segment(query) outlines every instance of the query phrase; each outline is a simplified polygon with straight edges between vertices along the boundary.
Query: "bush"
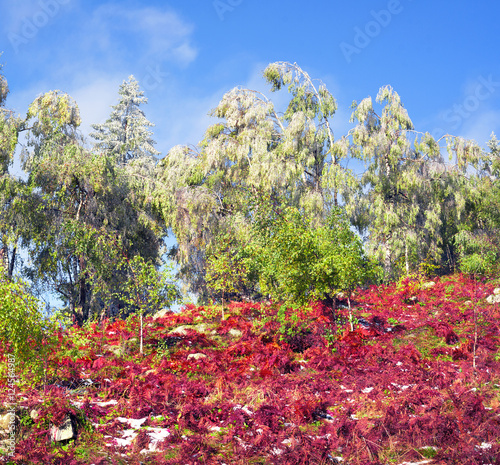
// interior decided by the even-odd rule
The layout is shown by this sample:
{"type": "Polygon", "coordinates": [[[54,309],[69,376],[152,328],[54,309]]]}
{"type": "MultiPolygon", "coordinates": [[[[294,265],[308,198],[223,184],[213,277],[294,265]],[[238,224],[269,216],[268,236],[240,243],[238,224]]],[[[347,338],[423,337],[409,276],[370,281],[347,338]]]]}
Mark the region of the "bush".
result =
{"type": "MultiPolygon", "coordinates": [[[[11,281],[0,277],[0,339],[3,343],[3,356],[12,355],[15,359],[16,375],[20,377],[21,382],[28,382],[28,377],[31,376],[31,381],[40,381],[44,377],[47,358],[52,344],[51,333],[51,323],[43,317],[39,301],[29,293],[25,284],[18,280],[11,281]]],[[[5,377],[5,366],[1,366],[0,375],[5,377]]]]}

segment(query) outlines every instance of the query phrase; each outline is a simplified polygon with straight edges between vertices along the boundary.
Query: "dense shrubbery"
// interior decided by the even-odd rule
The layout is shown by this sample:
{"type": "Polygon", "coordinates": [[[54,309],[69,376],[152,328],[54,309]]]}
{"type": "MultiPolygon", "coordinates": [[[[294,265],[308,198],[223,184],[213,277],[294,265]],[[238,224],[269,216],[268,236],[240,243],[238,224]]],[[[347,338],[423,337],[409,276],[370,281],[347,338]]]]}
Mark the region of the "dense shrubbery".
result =
{"type": "Polygon", "coordinates": [[[330,464],[341,458],[349,464],[382,464],[429,459],[430,463],[493,464],[500,453],[500,374],[499,307],[485,302],[499,282],[476,281],[461,275],[433,279],[405,279],[398,283],[358,291],[351,297],[357,322],[354,332],[349,330],[347,309],[340,307],[335,314],[321,303],[286,310],[281,306],[231,302],[226,308],[226,319],[220,319],[220,308],[188,306],[180,313],[144,321],[144,356],[139,356],[138,317],[90,324],[83,328],[72,327],[65,331],[48,361],[51,375],[44,392],[42,383],[18,392],[18,431],[15,463],[159,463],[211,463],[330,464]],[[58,424],[67,414],[73,417],[79,432],[77,438],[66,443],[53,443],[46,438],[50,424],[58,424]],[[134,421],[141,426],[127,444],[124,434],[134,421]],[[156,451],[149,450],[160,430],[167,435],[156,443],[156,451]],[[35,419],[28,415],[33,409],[39,412],[35,419]]]}
{"type": "MultiPolygon", "coordinates": [[[[40,381],[45,374],[47,359],[55,342],[54,325],[44,317],[40,302],[30,294],[25,283],[18,281],[10,281],[0,275],[0,352],[4,358],[8,355],[14,356],[16,371],[21,380],[40,381]]],[[[5,376],[4,369],[6,365],[2,364],[0,368],[1,375],[5,376]]],[[[0,265],[0,272],[3,271],[0,265]]]]}

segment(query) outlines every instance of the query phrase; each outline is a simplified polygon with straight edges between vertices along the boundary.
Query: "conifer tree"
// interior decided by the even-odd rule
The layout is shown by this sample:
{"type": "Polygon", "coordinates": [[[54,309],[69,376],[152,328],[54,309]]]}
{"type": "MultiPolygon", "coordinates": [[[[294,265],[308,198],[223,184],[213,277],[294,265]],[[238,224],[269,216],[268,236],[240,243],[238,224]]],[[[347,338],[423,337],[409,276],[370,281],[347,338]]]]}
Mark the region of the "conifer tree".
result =
{"type": "Polygon", "coordinates": [[[104,124],[95,124],[91,126],[96,132],[89,134],[98,141],[95,145],[97,149],[101,149],[110,154],[115,156],[120,164],[126,164],[129,160],[144,157],[154,157],[160,154],[154,147],[156,143],[152,138],[152,133],[149,128],[155,126],[146,117],[140,106],[147,103],[147,99],[139,87],[137,80],[131,75],[120,87],[118,92],[120,97],[119,103],[113,107],[110,116],[104,124]]]}

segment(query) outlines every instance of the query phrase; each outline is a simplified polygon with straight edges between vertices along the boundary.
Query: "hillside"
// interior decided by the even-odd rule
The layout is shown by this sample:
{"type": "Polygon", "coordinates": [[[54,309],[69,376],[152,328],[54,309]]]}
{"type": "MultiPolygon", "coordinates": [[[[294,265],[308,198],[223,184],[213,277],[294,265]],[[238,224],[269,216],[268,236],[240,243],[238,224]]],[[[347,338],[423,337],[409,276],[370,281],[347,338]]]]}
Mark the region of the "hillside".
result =
{"type": "MultiPolygon", "coordinates": [[[[353,297],[354,331],[350,331],[347,307],[341,306],[334,312],[321,303],[293,310],[271,304],[229,303],[222,321],[220,307],[186,307],[179,314],[167,313],[144,319],[144,355],[139,354],[138,317],[92,324],[81,328],[73,327],[59,334],[59,347],[51,355],[48,365],[50,376],[45,386],[19,386],[16,395],[16,454],[6,463],[31,464],[335,464],[401,464],[405,463],[472,464],[499,463],[500,449],[500,307],[493,296],[500,283],[475,281],[461,274],[427,280],[410,280],[357,292],[353,297]]],[[[1,400],[7,402],[7,383],[3,380],[1,400]]]]}

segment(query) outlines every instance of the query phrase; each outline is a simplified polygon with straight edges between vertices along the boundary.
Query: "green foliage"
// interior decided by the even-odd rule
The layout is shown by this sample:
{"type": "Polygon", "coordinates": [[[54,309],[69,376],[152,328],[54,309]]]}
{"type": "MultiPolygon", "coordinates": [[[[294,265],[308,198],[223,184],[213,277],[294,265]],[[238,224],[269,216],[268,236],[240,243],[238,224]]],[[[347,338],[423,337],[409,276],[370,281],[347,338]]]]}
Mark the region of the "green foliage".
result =
{"type": "Polygon", "coordinates": [[[7,171],[8,166],[12,163],[14,152],[18,142],[19,124],[20,123],[19,119],[13,116],[12,113],[0,107],[0,175],[7,171]]]}
{"type": "Polygon", "coordinates": [[[471,167],[478,163],[479,149],[474,142],[451,136],[447,138],[447,148],[455,169],[449,169],[442,158],[440,144],[431,135],[416,132],[398,94],[390,86],[380,88],[376,101],[383,106],[381,112],[377,114],[370,97],[355,105],[352,120],[359,122],[352,132],[351,152],[364,159],[368,165],[358,188],[348,200],[347,209],[361,234],[367,234],[367,250],[369,254],[383,264],[385,279],[392,279],[411,274],[423,261],[447,270],[456,264],[456,252],[453,239],[463,215],[469,184],[467,177],[471,167]]]}
{"type": "Polygon", "coordinates": [[[120,265],[127,268],[128,279],[122,285],[121,295],[124,301],[130,306],[138,309],[141,314],[150,314],[158,311],[173,304],[178,297],[178,291],[176,286],[173,282],[171,267],[164,264],[164,268],[161,272],[151,260],[148,261],[138,254],[129,260],[125,258],[120,265]]]}
{"type": "Polygon", "coordinates": [[[364,256],[359,238],[350,230],[348,221],[340,209],[335,209],[329,217],[326,225],[315,227],[311,220],[306,219],[296,208],[288,207],[277,219],[271,228],[262,229],[263,223],[257,224],[256,233],[259,237],[258,246],[253,252],[259,268],[259,281],[262,292],[271,295],[274,299],[303,304],[309,301],[333,296],[340,291],[349,291],[361,284],[374,275],[374,268],[364,256]]]}
{"type": "Polygon", "coordinates": [[[328,297],[343,291],[349,296],[356,286],[383,273],[386,280],[417,274],[445,273],[459,265],[464,272],[482,275],[493,271],[500,255],[500,186],[500,144],[493,133],[487,151],[481,151],[473,141],[446,135],[449,162],[443,161],[441,141],[416,131],[399,95],[389,86],[382,87],[374,101],[369,97],[353,105],[352,121],[357,123],[345,136],[334,138],[331,122],[337,108],[336,100],[323,83],[313,79],[295,63],[277,62],[268,65],[263,75],[273,91],[287,92],[289,97],[284,114],[278,112],[269,98],[251,89],[236,88],[226,93],[211,114],[220,120],[208,128],[198,147],[177,146],[157,163],[151,126],[140,106],[148,102],[133,75],[119,87],[119,100],[105,124],[93,126],[96,143],[92,152],[84,148],[78,107],[69,95],[53,90],[34,99],[23,122],[4,107],[8,86],[0,72],[0,250],[9,278],[19,269],[38,292],[54,292],[64,300],[64,310],[80,324],[107,311],[111,316],[156,307],[150,297],[137,299],[141,292],[124,291],[124,285],[138,286],[134,273],[151,266],[149,278],[141,275],[140,280],[153,279],[162,254],[162,240],[171,229],[178,242],[169,255],[178,261],[178,275],[202,303],[212,299],[260,298],[267,294],[288,303],[328,297]],[[26,132],[27,145],[22,150],[23,167],[29,176],[26,181],[15,179],[8,171],[21,132],[26,132]],[[367,169],[359,178],[346,166],[350,158],[364,160],[367,169]],[[30,254],[28,266],[14,266],[20,255],[18,248],[30,254]],[[349,220],[363,238],[367,259],[360,240],[351,232],[349,220]],[[343,204],[346,215],[336,209],[343,204]]]}
{"type": "Polygon", "coordinates": [[[75,128],[79,126],[81,122],[78,108],[75,101],[67,94],[59,91],[50,91],[36,98],[30,106],[27,115],[27,120],[34,119],[32,130],[32,134],[36,136],[42,135],[49,136],[54,135],[69,128],[75,128]]]}
{"type": "Polygon", "coordinates": [[[483,152],[477,161],[478,169],[474,174],[469,176],[468,182],[461,185],[464,199],[464,212],[456,234],[454,238],[459,254],[459,263],[461,271],[466,273],[480,276],[495,273],[498,269],[497,263],[500,256],[500,243],[499,239],[500,225],[500,184],[498,179],[500,162],[500,152],[497,137],[493,134],[488,144],[490,152],[483,152]]]}
{"type": "MultiPolygon", "coordinates": [[[[250,89],[236,88],[226,93],[211,115],[221,119],[206,130],[204,139],[195,150],[189,147],[174,147],[160,163],[159,177],[161,188],[155,193],[168,225],[172,227],[180,246],[175,250],[182,277],[191,284],[191,290],[202,296],[209,296],[205,273],[207,257],[221,236],[230,231],[234,231],[240,242],[246,245],[250,240],[250,226],[256,208],[251,201],[257,197],[276,196],[283,205],[299,208],[319,222],[336,203],[345,183],[353,179],[351,171],[340,166],[340,162],[347,154],[345,139],[335,143],[329,120],[336,111],[336,101],[323,84],[318,85],[296,64],[279,62],[269,65],[263,75],[275,91],[285,86],[289,92],[290,100],[285,115],[279,114],[266,96],[250,89]]],[[[254,265],[246,263],[249,270],[254,265]]]]}
{"type": "Polygon", "coordinates": [[[219,238],[207,257],[206,274],[206,281],[209,289],[215,293],[222,295],[222,304],[224,308],[224,298],[234,292],[243,292],[248,275],[247,267],[234,238],[230,234],[226,234],[219,238]]]}
{"type": "Polygon", "coordinates": [[[37,382],[43,379],[45,372],[47,359],[52,350],[54,325],[43,317],[40,303],[28,292],[26,284],[19,280],[10,281],[1,276],[0,281],[0,339],[4,346],[3,355],[11,354],[15,357],[16,373],[21,376],[21,383],[37,382]]]}
{"type": "Polygon", "coordinates": [[[498,260],[498,249],[491,248],[491,244],[486,238],[476,237],[459,233],[457,236],[457,240],[460,244],[460,249],[462,253],[460,261],[460,268],[462,272],[473,275],[483,276],[494,271],[498,260]]]}
{"type": "Polygon", "coordinates": [[[163,271],[159,271],[153,262],[147,261],[138,254],[129,260],[125,257],[119,266],[126,267],[126,274],[130,277],[123,284],[121,291],[116,295],[140,315],[140,353],[143,354],[143,315],[149,313],[154,313],[165,307],[168,307],[178,299],[179,293],[176,285],[172,283],[172,277],[170,268],[166,265],[163,271]]]}
{"type": "MultiPolygon", "coordinates": [[[[158,258],[160,250],[159,236],[164,232],[147,202],[144,185],[135,180],[148,177],[146,166],[135,160],[125,167],[118,166],[114,156],[89,152],[82,147],[77,139],[68,137],[69,129],[60,126],[59,121],[68,121],[53,115],[66,114],[60,107],[60,99],[55,101],[56,109],[45,108],[52,100],[41,99],[35,106],[46,130],[38,138],[32,155],[25,165],[29,172],[28,188],[31,192],[21,208],[30,219],[21,234],[26,237],[30,253],[33,258],[32,265],[26,271],[26,275],[40,286],[55,291],[70,310],[80,325],[92,316],[103,311],[105,302],[110,303],[108,298],[128,276],[121,274],[117,264],[123,253],[132,256],[140,253],[145,259],[158,258]],[[54,119],[51,125],[50,116],[54,119]]],[[[113,305],[115,315],[122,303],[114,300],[113,305]]]]}

